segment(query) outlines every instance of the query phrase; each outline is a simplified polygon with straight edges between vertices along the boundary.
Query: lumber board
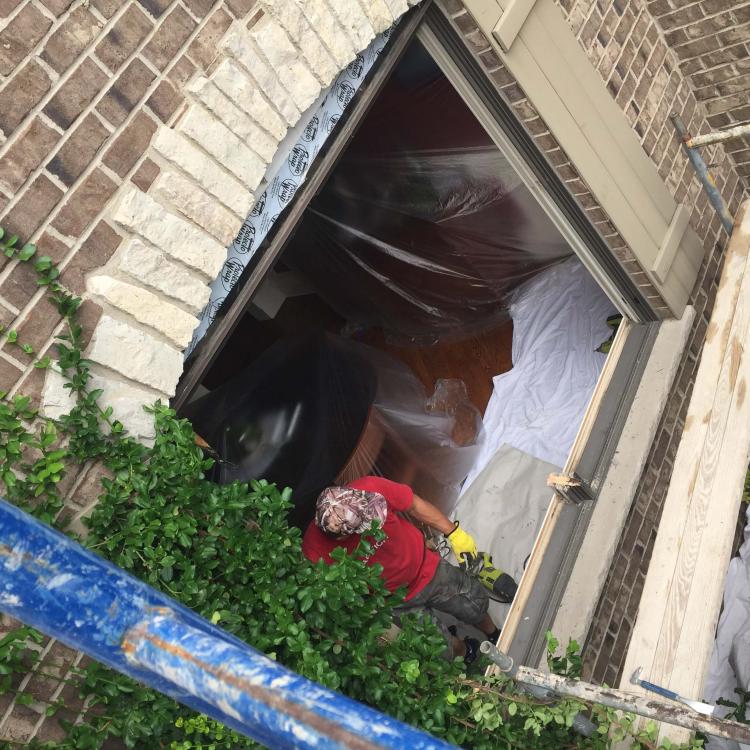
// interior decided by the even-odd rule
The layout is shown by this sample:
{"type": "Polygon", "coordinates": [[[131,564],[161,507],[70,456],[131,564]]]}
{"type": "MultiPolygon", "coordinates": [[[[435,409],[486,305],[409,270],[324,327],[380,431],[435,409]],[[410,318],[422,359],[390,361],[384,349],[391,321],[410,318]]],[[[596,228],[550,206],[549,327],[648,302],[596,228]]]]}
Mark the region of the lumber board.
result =
{"type": "MultiPolygon", "coordinates": [[[[720,607],[724,581],[750,448],[750,400],[747,393],[750,371],[750,277],[747,254],[750,247],[750,202],[741,207],[727,253],[716,303],[711,319],[680,443],[628,653],[621,684],[626,683],[635,667],[643,666],[646,679],[666,685],[688,697],[700,698],[720,607]]],[[[674,741],[684,740],[684,731],[664,728],[663,733],[674,741]]]]}
{"type": "MultiPolygon", "coordinates": [[[[501,650],[508,649],[516,632],[534,585],[547,549],[566,500],[557,491],[553,497],[532,550],[527,564],[519,584],[518,591],[505,620],[499,645],[501,650]]],[[[616,333],[611,349],[588,404],[563,470],[564,474],[573,475],[596,419],[602,398],[610,384],[616,368],[619,356],[625,345],[631,324],[624,318],[616,333]]]]}
{"type": "MultiPolygon", "coordinates": [[[[551,501],[539,532],[533,546],[525,569],[519,582],[517,592],[502,628],[501,636],[498,645],[501,651],[508,651],[519,626],[523,612],[533,589],[534,584],[539,573],[545,553],[553,534],[558,519],[562,512],[565,501],[559,494],[555,493],[551,501]]],[[[497,668],[493,666],[488,669],[488,674],[497,673],[497,668]]]]}

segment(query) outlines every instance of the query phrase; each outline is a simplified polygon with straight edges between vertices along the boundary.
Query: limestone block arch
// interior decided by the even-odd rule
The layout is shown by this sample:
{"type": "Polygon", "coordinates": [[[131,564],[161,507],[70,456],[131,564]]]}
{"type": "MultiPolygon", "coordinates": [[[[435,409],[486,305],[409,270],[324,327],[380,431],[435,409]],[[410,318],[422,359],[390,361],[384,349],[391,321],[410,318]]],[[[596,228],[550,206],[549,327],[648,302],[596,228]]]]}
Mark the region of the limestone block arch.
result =
{"type": "MultiPolygon", "coordinates": [[[[124,239],[114,256],[86,278],[86,294],[104,309],[85,354],[92,363],[93,387],[103,389],[102,400],[136,437],[147,440],[153,435],[152,420],[142,408],[158,399],[168,402],[183,371],[184,353],[209,295],[209,283],[217,277],[226,257],[226,251],[262,191],[268,171],[287,136],[334,78],[381,33],[420,0],[261,0],[255,13],[231,26],[218,45],[216,58],[206,74],[195,76],[186,83],[187,103],[174,125],[158,127],[146,154],[161,170],[146,192],[132,183],[122,186],[105,219],[124,239]]],[[[55,418],[71,407],[60,374],[50,369],[43,389],[42,413],[55,418]]]]}

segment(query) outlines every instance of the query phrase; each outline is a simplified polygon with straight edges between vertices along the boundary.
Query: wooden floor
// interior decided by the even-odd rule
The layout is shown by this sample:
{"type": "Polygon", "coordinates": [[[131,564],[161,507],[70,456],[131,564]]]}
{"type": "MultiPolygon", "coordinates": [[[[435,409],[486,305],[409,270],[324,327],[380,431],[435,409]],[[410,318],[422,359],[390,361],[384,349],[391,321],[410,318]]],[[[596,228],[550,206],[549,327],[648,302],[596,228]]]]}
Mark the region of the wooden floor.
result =
{"type": "Polygon", "coordinates": [[[483,415],[493,389],[492,377],[512,369],[512,320],[484,334],[455,342],[422,347],[412,346],[398,346],[387,342],[381,330],[369,332],[364,339],[366,343],[388,353],[406,363],[421,381],[429,395],[433,392],[436,380],[443,378],[459,378],[465,382],[470,399],[483,415]]]}
{"type": "MultiPolygon", "coordinates": [[[[728,247],[715,306],[712,313],[660,523],[623,672],[622,688],[638,691],[626,683],[636,667],[643,667],[642,678],[667,687],[686,697],[701,699],[722,601],[723,590],[750,452],[750,400],[747,396],[750,365],[750,201],[741,206],[728,247]]],[[[686,731],[663,725],[661,734],[678,743],[686,742],[686,731]]]]}
{"type": "MultiPolygon", "coordinates": [[[[512,369],[512,321],[508,321],[484,334],[449,343],[430,346],[397,346],[387,342],[382,330],[378,329],[367,332],[357,340],[386,352],[407,364],[421,381],[429,396],[433,392],[436,380],[443,378],[460,378],[465,382],[470,399],[483,414],[493,389],[492,377],[512,369]]],[[[280,338],[319,331],[339,333],[347,323],[318,297],[313,294],[288,299],[273,320],[259,321],[246,314],[204,381],[208,388],[215,388],[237,374],[265,349],[280,338]]]]}

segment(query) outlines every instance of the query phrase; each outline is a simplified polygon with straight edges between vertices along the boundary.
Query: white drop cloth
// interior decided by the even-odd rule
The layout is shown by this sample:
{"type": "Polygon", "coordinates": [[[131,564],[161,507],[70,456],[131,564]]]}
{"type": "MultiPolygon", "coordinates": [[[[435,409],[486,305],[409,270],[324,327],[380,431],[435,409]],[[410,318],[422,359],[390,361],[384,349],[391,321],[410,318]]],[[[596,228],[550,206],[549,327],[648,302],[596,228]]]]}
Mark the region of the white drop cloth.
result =
{"type": "MultiPolygon", "coordinates": [[[[750,690],[750,508],[746,514],[748,522],[744,531],[744,542],[739,551],[739,556],[731,560],[725,582],[723,610],[718,624],[716,640],[710,662],[704,695],[706,701],[713,703],[720,697],[739,703],[734,687],[750,690]]],[[[750,746],[727,740],[711,738],[707,744],[707,750],[750,750],[750,746]]],[[[718,714],[724,716],[729,709],[720,707],[718,714]]]]}
{"type": "Polygon", "coordinates": [[[502,444],[507,444],[558,467],[563,467],[606,357],[594,350],[613,333],[606,325],[606,318],[617,311],[577,258],[572,258],[539,274],[517,290],[510,305],[510,314],[513,320],[512,370],[494,377],[494,390],[484,416],[486,439],[478,458],[464,485],[469,487],[502,444]]]}
{"type": "MultiPolygon", "coordinates": [[[[530,553],[541,526],[553,493],[546,483],[547,476],[556,469],[552,464],[542,461],[508,445],[503,445],[490,460],[481,473],[458,501],[455,512],[463,527],[474,537],[479,550],[490,552],[495,566],[512,575],[516,581],[520,580],[525,560],[530,553]]],[[[490,613],[495,624],[502,624],[510,605],[491,602],[490,613]]]]}

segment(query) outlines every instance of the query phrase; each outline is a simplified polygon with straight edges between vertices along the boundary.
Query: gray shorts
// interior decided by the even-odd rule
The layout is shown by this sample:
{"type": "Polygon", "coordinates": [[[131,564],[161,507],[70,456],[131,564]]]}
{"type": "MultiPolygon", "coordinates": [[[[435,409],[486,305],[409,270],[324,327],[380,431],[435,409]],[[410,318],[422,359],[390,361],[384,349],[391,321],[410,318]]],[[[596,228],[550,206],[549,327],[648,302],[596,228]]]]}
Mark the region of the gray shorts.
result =
{"type": "Polygon", "coordinates": [[[432,580],[415,596],[395,609],[395,613],[397,620],[399,614],[424,613],[432,618],[449,643],[451,635],[447,628],[436,615],[436,613],[445,613],[466,624],[477,625],[488,611],[489,601],[488,592],[478,579],[465,573],[457,567],[441,559],[432,580]]]}

